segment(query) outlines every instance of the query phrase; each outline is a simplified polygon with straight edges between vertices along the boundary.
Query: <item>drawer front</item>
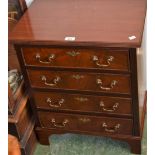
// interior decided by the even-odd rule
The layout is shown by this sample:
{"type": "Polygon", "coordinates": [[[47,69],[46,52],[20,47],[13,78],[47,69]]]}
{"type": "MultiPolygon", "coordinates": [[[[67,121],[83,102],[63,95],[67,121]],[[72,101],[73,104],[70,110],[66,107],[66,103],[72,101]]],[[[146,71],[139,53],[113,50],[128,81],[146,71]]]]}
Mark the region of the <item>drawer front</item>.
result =
{"type": "Polygon", "coordinates": [[[102,113],[121,114],[131,115],[132,114],[131,105],[131,99],[125,98],[113,97],[99,96],[95,96],[76,94],[59,93],[47,92],[34,92],[33,94],[37,108],[41,109],[52,110],[58,110],[71,111],[82,112],[99,113],[103,114],[102,113]]]}
{"type": "Polygon", "coordinates": [[[15,121],[14,119],[13,121],[9,115],[8,124],[9,128],[8,132],[11,134],[12,134],[18,138],[20,140],[24,137],[25,133],[30,125],[33,119],[33,116],[31,111],[30,104],[28,101],[26,105],[23,110],[22,107],[23,104],[24,106],[24,103],[20,103],[20,107],[22,108],[17,109],[19,110],[17,111],[18,115],[16,115],[15,121]]]}
{"type": "Polygon", "coordinates": [[[130,119],[123,119],[108,117],[99,117],[83,115],[76,115],[56,113],[44,112],[38,112],[39,119],[42,126],[43,127],[51,128],[55,128],[67,130],[85,131],[98,132],[109,134],[132,134],[132,120],[130,119]]]}
{"type": "Polygon", "coordinates": [[[25,65],[38,66],[58,67],[73,68],[86,68],[111,70],[129,71],[129,53],[127,49],[120,50],[108,49],[93,49],[71,48],[30,48],[24,47],[22,48],[23,56],[25,61],[25,65]]]}
{"type": "Polygon", "coordinates": [[[117,93],[130,94],[130,77],[129,75],[111,74],[106,74],[86,73],[69,72],[51,71],[42,71],[32,70],[28,70],[28,73],[32,88],[33,87],[43,88],[58,89],[78,90],[89,91],[102,92],[113,93],[117,93]]]}

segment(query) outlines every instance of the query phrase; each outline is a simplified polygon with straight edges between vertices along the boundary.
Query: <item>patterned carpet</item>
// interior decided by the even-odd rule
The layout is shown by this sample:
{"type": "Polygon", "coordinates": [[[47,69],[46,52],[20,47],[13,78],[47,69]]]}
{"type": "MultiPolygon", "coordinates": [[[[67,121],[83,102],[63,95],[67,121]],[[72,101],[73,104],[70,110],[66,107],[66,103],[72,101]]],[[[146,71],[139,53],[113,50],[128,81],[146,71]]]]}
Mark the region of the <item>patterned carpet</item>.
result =
{"type": "MultiPolygon", "coordinates": [[[[51,143],[51,145],[50,146],[46,146],[38,144],[36,149],[34,155],[135,155],[130,153],[130,149],[127,143],[110,139],[110,138],[99,137],[82,135],[68,134],[64,134],[66,135],[53,135],[49,138],[51,143]]],[[[143,134],[142,149],[142,155],[146,155],[147,153],[147,133],[146,120],[143,134]]]]}

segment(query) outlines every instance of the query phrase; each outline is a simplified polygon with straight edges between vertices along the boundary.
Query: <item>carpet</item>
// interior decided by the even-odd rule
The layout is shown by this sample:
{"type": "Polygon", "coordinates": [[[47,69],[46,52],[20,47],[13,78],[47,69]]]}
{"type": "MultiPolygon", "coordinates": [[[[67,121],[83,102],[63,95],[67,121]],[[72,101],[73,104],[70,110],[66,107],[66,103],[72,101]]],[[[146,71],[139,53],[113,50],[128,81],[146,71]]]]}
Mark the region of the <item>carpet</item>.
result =
{"type": "MultiPolygon", "coordinates": [[[[36,149],[34,155],[135,155],[130,153],[130,148],[127,143],[121,141],[115,140],[113,140],[109,138],[92,136],[83,135],[73,134],[64,134],[62,135],[53,135],[49,137],[49,140],[51,144],[50,146],[46,146],[38,144],[36,149]]],[[[147,134],[146,119],[143,133],[142,148],[142,155],[146,155],[147,153],[147,134]]]]}

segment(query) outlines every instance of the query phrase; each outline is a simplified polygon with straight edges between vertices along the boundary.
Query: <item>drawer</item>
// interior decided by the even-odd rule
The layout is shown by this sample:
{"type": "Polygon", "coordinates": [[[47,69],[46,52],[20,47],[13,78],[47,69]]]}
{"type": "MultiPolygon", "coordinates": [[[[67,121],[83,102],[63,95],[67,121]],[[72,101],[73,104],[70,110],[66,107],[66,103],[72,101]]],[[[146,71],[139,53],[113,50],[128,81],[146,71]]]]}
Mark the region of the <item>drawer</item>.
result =
{"type": "Polygon", "coordinates": [[[108,117],[100,117],[84,115],[77,115],[56,113],[44,112],[38,112],[39,119],[42,126],[43,127],[52,128],[56,128],[66,130],[87,131],[104,133],[111,134],[132,134],[132,120],[130,119],[123,119],[108,117]]]}
{"type": "Polygon", "coordinates": [[[73,68],[84,68],[88,69],[89,68],[96,69],[115,70],[124,71],[128,71],[129,69],[129,53],[127,49],[117,49],[119,50],[113,49],[107,49],[99,48],[101,49],[73,48],[47,48],[27,47],[23,47],[22,50],[23,55],[25,63],[25,65],[30,66],[58,67],[73,68]]]}
{"type": "Polygon", "coordinates": [[[53,71],[47,71],[31,70],[27,70],[28,74],[31,84],[32,87],[40,88],[59,89],[78,90],[89,91],[102,92],[113,93],[117,93],[130,94],[130,76],[128,75],[114,74],[86,73],[69,72],[53,71]]]}
{"type": "Polygon", "coordinates": [[[21,105],[17,105],[21,107],[21,108],[17,109],[19,111],[15,111],[18,113],[15,115],[12,116],[14,117],[9,116],[8,121],[8,129],[9,127],[8,131],[10,135],[11,134],[15,136],[20,140],[23,138],[25,133],[32,122],[33,118],[32,112],[31,109],[30,104],[28,101],[26,105],[23,110],[22,107],[22,106],[24,103],[19,104],[21,105]]]}
{"type": "Polygon", "coordinates": [[[58,110],[69,111],[94,113],[98,113],[102,114],[103,113],[107,113],[123,115],[130,115],[132,114],[131,105],[131,99],[127,98],[112,97],[100,96],[83,95],[79,94],[71,94],[63,93],[45,92],[34,92],[33,94],[37,108],[41,109],[52,110],[58,110]]]}

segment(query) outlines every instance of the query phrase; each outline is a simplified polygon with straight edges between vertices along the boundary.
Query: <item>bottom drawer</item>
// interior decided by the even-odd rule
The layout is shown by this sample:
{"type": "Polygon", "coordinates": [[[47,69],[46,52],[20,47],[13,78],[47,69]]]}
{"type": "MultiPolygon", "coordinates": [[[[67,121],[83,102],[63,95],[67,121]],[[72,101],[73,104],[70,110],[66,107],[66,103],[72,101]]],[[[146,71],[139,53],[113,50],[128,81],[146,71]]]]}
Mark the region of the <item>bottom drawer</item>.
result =
{"type": "Polygon", "coordinates": [[[55,113],[49,112],[38,112],[39,119],[42,127],[53,128],[61,129],[65,130],[80,131],[96,132],[108,134],[124,134],[131,135],[132,133],[132,120],[130,119],[124,119],[109,117],[100,117],[84,115],[70,114],[55,113]]]}

